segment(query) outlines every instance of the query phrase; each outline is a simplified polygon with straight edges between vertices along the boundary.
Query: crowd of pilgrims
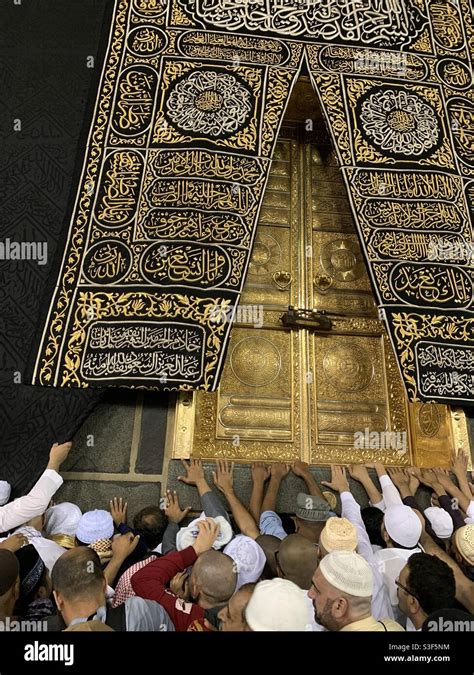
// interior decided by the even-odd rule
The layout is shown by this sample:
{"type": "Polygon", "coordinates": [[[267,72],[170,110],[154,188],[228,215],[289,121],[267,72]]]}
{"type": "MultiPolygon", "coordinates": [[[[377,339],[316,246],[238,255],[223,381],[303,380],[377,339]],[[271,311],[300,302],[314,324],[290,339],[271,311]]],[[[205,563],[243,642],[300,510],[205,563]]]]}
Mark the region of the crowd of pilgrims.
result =
{"type": "Polygon", "coordinates": [[[217,460],[209,482],[199,460],[183,461],[182,482],[195,487],[200,497],[202,512],[193,516],[176,492],[168,490],[161,504],[147,506],[128,520],[127,505],[122,498],[114,498],[108,508],[82,512],[76,504],[51,501],[62,483],[60,468],[71,449],[71,443],[55,444],[51,449],[48,466],[29,493],[12,501],[10,484],[0,480],[0,620],[39,623],[41,629],[51,631],[406,631],[448,630],[458,620],[465,630],[474,629],[474,490],[465,455],[454,452],[450,469],[387,468],[381,464],[330,466],[330,479],[318,484],[306,463],[252,464],[252,492],[247,505],[233,491],[233,464],[217,460]],[[276,512],[279,489],[290,471],[301,479],[301,489],[291,515],[276,512]],[[365,489],[369,505],[362,509],[351,492],[365,489]],[[431,506],[423,507],[422,491],[429,488],[431,506]]]}

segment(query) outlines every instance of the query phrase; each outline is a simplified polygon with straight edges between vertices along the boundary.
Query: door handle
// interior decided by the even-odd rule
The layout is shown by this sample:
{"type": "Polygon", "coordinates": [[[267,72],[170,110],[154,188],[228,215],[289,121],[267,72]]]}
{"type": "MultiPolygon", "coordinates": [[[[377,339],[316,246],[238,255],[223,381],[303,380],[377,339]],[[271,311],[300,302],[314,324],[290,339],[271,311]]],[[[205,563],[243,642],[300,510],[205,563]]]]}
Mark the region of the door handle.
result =
{"type": "Polygon", "coordinates": [[[292,276],[290,272],[281,270],[279,270],[274,273],[272,277],[273,281],[278,288],[282,291],[288,289],[292,282],[292,276]]]}

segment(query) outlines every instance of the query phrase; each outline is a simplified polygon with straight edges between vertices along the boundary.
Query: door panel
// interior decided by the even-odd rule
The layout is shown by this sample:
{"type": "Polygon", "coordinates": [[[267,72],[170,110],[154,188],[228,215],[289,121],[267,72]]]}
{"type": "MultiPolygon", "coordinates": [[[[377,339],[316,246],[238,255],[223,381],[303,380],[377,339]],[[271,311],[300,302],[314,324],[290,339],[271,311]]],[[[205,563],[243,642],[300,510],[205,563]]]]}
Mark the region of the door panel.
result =
{"type": "MultiPolygon", "coordinates": [[[[221,382],[216,393],[186,392],[179,395],[171,414],[169,435],[173,457],[229,458],[241,461],[257,460],[290,462],[299,458],[312,463],[378,461],[398,466],[426,462],[430,451],[423,434],[434,414],[408,406],[394,355],[382,322],[378,320],[376,305],[354,227],[343,182],[330,144],[304,135],[301,124],[285,123],[277,144],[260,216],[246,283],[236,315],[221,382]],[[300,309],[325,311],[332,320],[330,332],[285,328],[280,320],[290,305],[300,309]],[[388,447],[355,447],[355,432],[385,434],[389,441],[388,447]],[[412,434],[420,445],[420,453],[412,454],[412,434]]],[[[448,421],[439,427],[437,449],[453,438],[448,421]]],[[[434,406],[445,421],[450,419],[445,406],[434,406]]]]}

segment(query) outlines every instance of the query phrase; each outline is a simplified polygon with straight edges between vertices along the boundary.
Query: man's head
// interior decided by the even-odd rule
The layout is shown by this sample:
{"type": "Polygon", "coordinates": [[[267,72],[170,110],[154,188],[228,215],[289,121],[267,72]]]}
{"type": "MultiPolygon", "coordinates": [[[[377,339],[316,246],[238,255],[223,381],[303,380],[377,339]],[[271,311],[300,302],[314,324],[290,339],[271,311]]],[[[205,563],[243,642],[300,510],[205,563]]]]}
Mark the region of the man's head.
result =
{"type": "Polygon", "coordinates": [[[76,534],[77,545],[83,545],[87,546],[97,541],[111,539],[114,532],[114,523],[111,515],[108,511],[97,509],[96,510],[85,512],[80,519],[77,527],[76,534]]]}
{"type": "Polygon", "coordinates": [[[422,531],[422,525],[419,517],[414,510],[403,504],[388,507],[385,513],[381,530],[382,537],[388,548],[398,548],[411,549],[417,547],[422,531]]]}
{"type": "Polygon", "coordinates": [[[263,571],[266,563],[266,557],[264,552],[260,545],[253,539],[244,535],[236,535],[222,551],[234,561],[236,570],[238,575],[236,589],[237,590],[246,583],[255,583],[260,580],[263,571]]]}
{"type": "Polygon", "coordinates": [[[294,519],[295,527],[295,532],[306,538],[313,543],[318,543],[322,531],[328,518],[335,515],[330,509],[329,504],[323,499],[304,493],[297,494],[297,505],[294,519]]]}
{"type": "Polygon", "coordinates": [[[53,593],[59,610],[67,626],[79,611],[79,616],[89,616],[99,607],[105,605],[105,592],[107,584],[101,565],[99,556],[96,552],[88,547],[82,546],[67,551],[58,559],[52,570],[53,593]]]}
{"type": "Polygon", "coordinates": [[[358,541],[356,528],[347,518],[334,517],[330,517],[326,523],[319,540],[319,552],[321,558],[331,552],[336,550],[353,551],[357,548],[358,541]]]}
{"type": "Polygon", "coordinates": [[[237,575],[234,561],[228,556],[219,551],[209,550],[198,557],[192,569],[189,581],[189,589],[192,597],[202,608],[211,608],[228,601],[236,589],[237,575]]]}
{"type": "Polygon", "coordinates": [[[33,545],[29,544],[19,549],[15,554],[19,563],[20,587],[19,607],[20,611],[26,611],[27,606],[32,602],[39,599],[44,600],[50,597],[52,590],[51,578],[47,568],[33,545]]]}
{"type": "Polygon", "coordinates": [[[245,618],[250,630],[258,632],[263,631],[279,632],[284,631],[300,632],[311,629],[308,612],[308,605],[305,593],[292,582],[286,579],[277,578],[264,581],[258,583],[247,605],[245,612],[245,618]]]}
{"type": "Polygon", "coordinates": [[[371,615],[371,603],[373,588],[373,577],[371,568],[363,558],[355,552],[341,551],[333,551],[325,556],[321,561],[313,576],[311,588],[308,593],[313,602],[316,621],[331,631],[337,631],[349,624],[362,619],[367,618],[371,615]]]}
{"type": "Polygon", "coordinates": [[[468,524],[456,530],[452,538],[453,550],[456,561],[460,564],[462,568],[470,567],[474,566],[474,524],[468,524]]]}
{"type": "Polygon", "coordinates": [[[220,631],[227,632],[242,632],[250,630],[245,619],[245,610],[254,590],[256,584],[252,583],[248,583],[243,585],[240,589],[233,594],[228,603],[219,613],[218,617],[220,621],[220,631]]]}
{"type": "Polygon", "coordinates": [[[275,578],[278,575],[275,555],[279,548],[281,541],[278,537],[271,535],[261,535],[255,540],[261,547],[264,552],[266,559],[266,563],[262,574],[262,578],[267,580],[275,578]]]}
{"type": "Polygon", "coordinates": [[[0,616],[8,617],[12,615],[15,604],[18,599],[20,586],[19,571],[19,564],[15,554],[8,550],[4,549],[0,549],[0,616]]]}
{"type": "Polygon", "coordinates": [[[133,529],[137,531],[143,538],[149,550],[154,550],[162,540],[163,534],[166,527],[165,517],[159,507],[155,506],[150,506],[144,508],[135,515],[133,522],[133,529]]]}
{"type": "Polygon", "coordinates": [[[287,536],[281,543],[278,551],[276,555],[278,576],[289,580],[296,584],[301,589],[308,590],[311,585],[311,580],[318,563],[318,551],[317,547],[304,537],[298,534],[293,534],[287,536]]]}
{"type": "Polygon", "coordinates": [[[372,545],[379,546],[384,549],[386,545],[381,533],[384,515],[384,512],[380,509],[369,505],[368,507],[361,509],[361,516],[365,526],[370,541],[372,545]]]}
{"type": "Polygon", "coordinates": [[[405,566],[401,571],[397,583],[397,592],[400,610],[413,622],[416,629],[420,628],[428,615],[438,610],[453,607],[455,599],[456,587],[453,571],[445,562],[435,556],[424,553],[417,553],[410,556],[405,566]]]}

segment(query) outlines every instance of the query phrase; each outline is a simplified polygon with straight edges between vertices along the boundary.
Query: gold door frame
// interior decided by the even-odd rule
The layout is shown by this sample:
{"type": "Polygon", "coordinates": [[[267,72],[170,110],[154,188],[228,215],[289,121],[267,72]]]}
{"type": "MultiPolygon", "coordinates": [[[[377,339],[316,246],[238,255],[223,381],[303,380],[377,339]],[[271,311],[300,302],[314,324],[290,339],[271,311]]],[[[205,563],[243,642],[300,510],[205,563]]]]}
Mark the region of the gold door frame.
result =
{"type": "MultiPolygon", "coordinates": [[[[304,188],[290,189],[289,219],[290,257],[275,274],[284,296],[267,287],[264,330],[259,334],[270,335],[284,347],[285,340],[289,363],[289,388],[284,399],[278,397],[275,405],[280,407],[281,432],[257,433],[253,439],[251,430],[239,436],[237,445],[232,445],[232,437],[226,438],[223,426],[219,422],[222,405],[232,408],[231,399],[224,393],[232,345],[239,335],[246,335],[244,323],[234,325],[221,383],[216,393],[183,392],[170,399],[167,432],[167,449],[173,459],[194,456],[211,459],[227,456],[238,461],[292,461],[299,458],[312,464],[367,462],[381,461],[388,465],[448,466],[451,447],[469,454],[469,440],[466,417],[462,409],[431,403],[410,404],[406,397],[394,354],[383,323],[371,309],[368,275],[346,293],[343,283],[334,292],[335,309],[331,307],[331,296],[317,289],[328,282],[315,256],[306,256],[308,247],[322,250],[326,241],[333,241],[326,226],[313,226],[313,215],[318,212],[313,203],[310,143],[302,144],[294,125],[286,120],[314,120],[315,96],[307,77],[299,79],[292,96],[280,137],[291,149],[291,186],[299,185],[304,176],[304,188]],[[331,410],[332,400],[321,401],[318,394],[317,374],[322,365],[316,361],[326,338],[344,354],[369,346],[377,350],[385,366],[380,370],[378,386],[373,388],[383,399],[354,403],[354,397],[336,401],[335,410],[331,410]],[[405,430],[408,446],[402,454],[386,450],[356,449],[350,445],[348,432],[320,432],[325,421],[351,414],[357,421],[376,419],[381,409],[391,431],[405,430]],[[308,309],[317,306],[323,297],[329,311],[337,311],[337,303],[358,304],[362,309],[357,316],[333,319],[333,328],[328,336],[301,329],[292,332],[285,338],[279,320],[286,304],[308,309]],[[305,383],[304,373],[314,373],[314,380],[305,383]],[[290,414],[290,437],[286,426],[290,414]],[[298,244],[290,246],[295,236],[298,244]]],[[[271,174],[260,216],[256,244],[260,233],[262,237],[285,237],[284,228],[272,230],[271,174]]],[[[249,273],[240,304],[259,302],[261,295],[258,283],[253,283],[249,273]]],[[[345,241],[358,242],[354,226],[338,226],[335,231],[344,233],[345,241]]],[[[278,170],[278,146],[271,166],[278,170]]],[[[278,190],[278,174],[274,178],[278,190]]],[[[260,345],[266,337],[259,337],[260,345]]],[[[240,402],[245,407],[244,396],[240,402]]]]}

